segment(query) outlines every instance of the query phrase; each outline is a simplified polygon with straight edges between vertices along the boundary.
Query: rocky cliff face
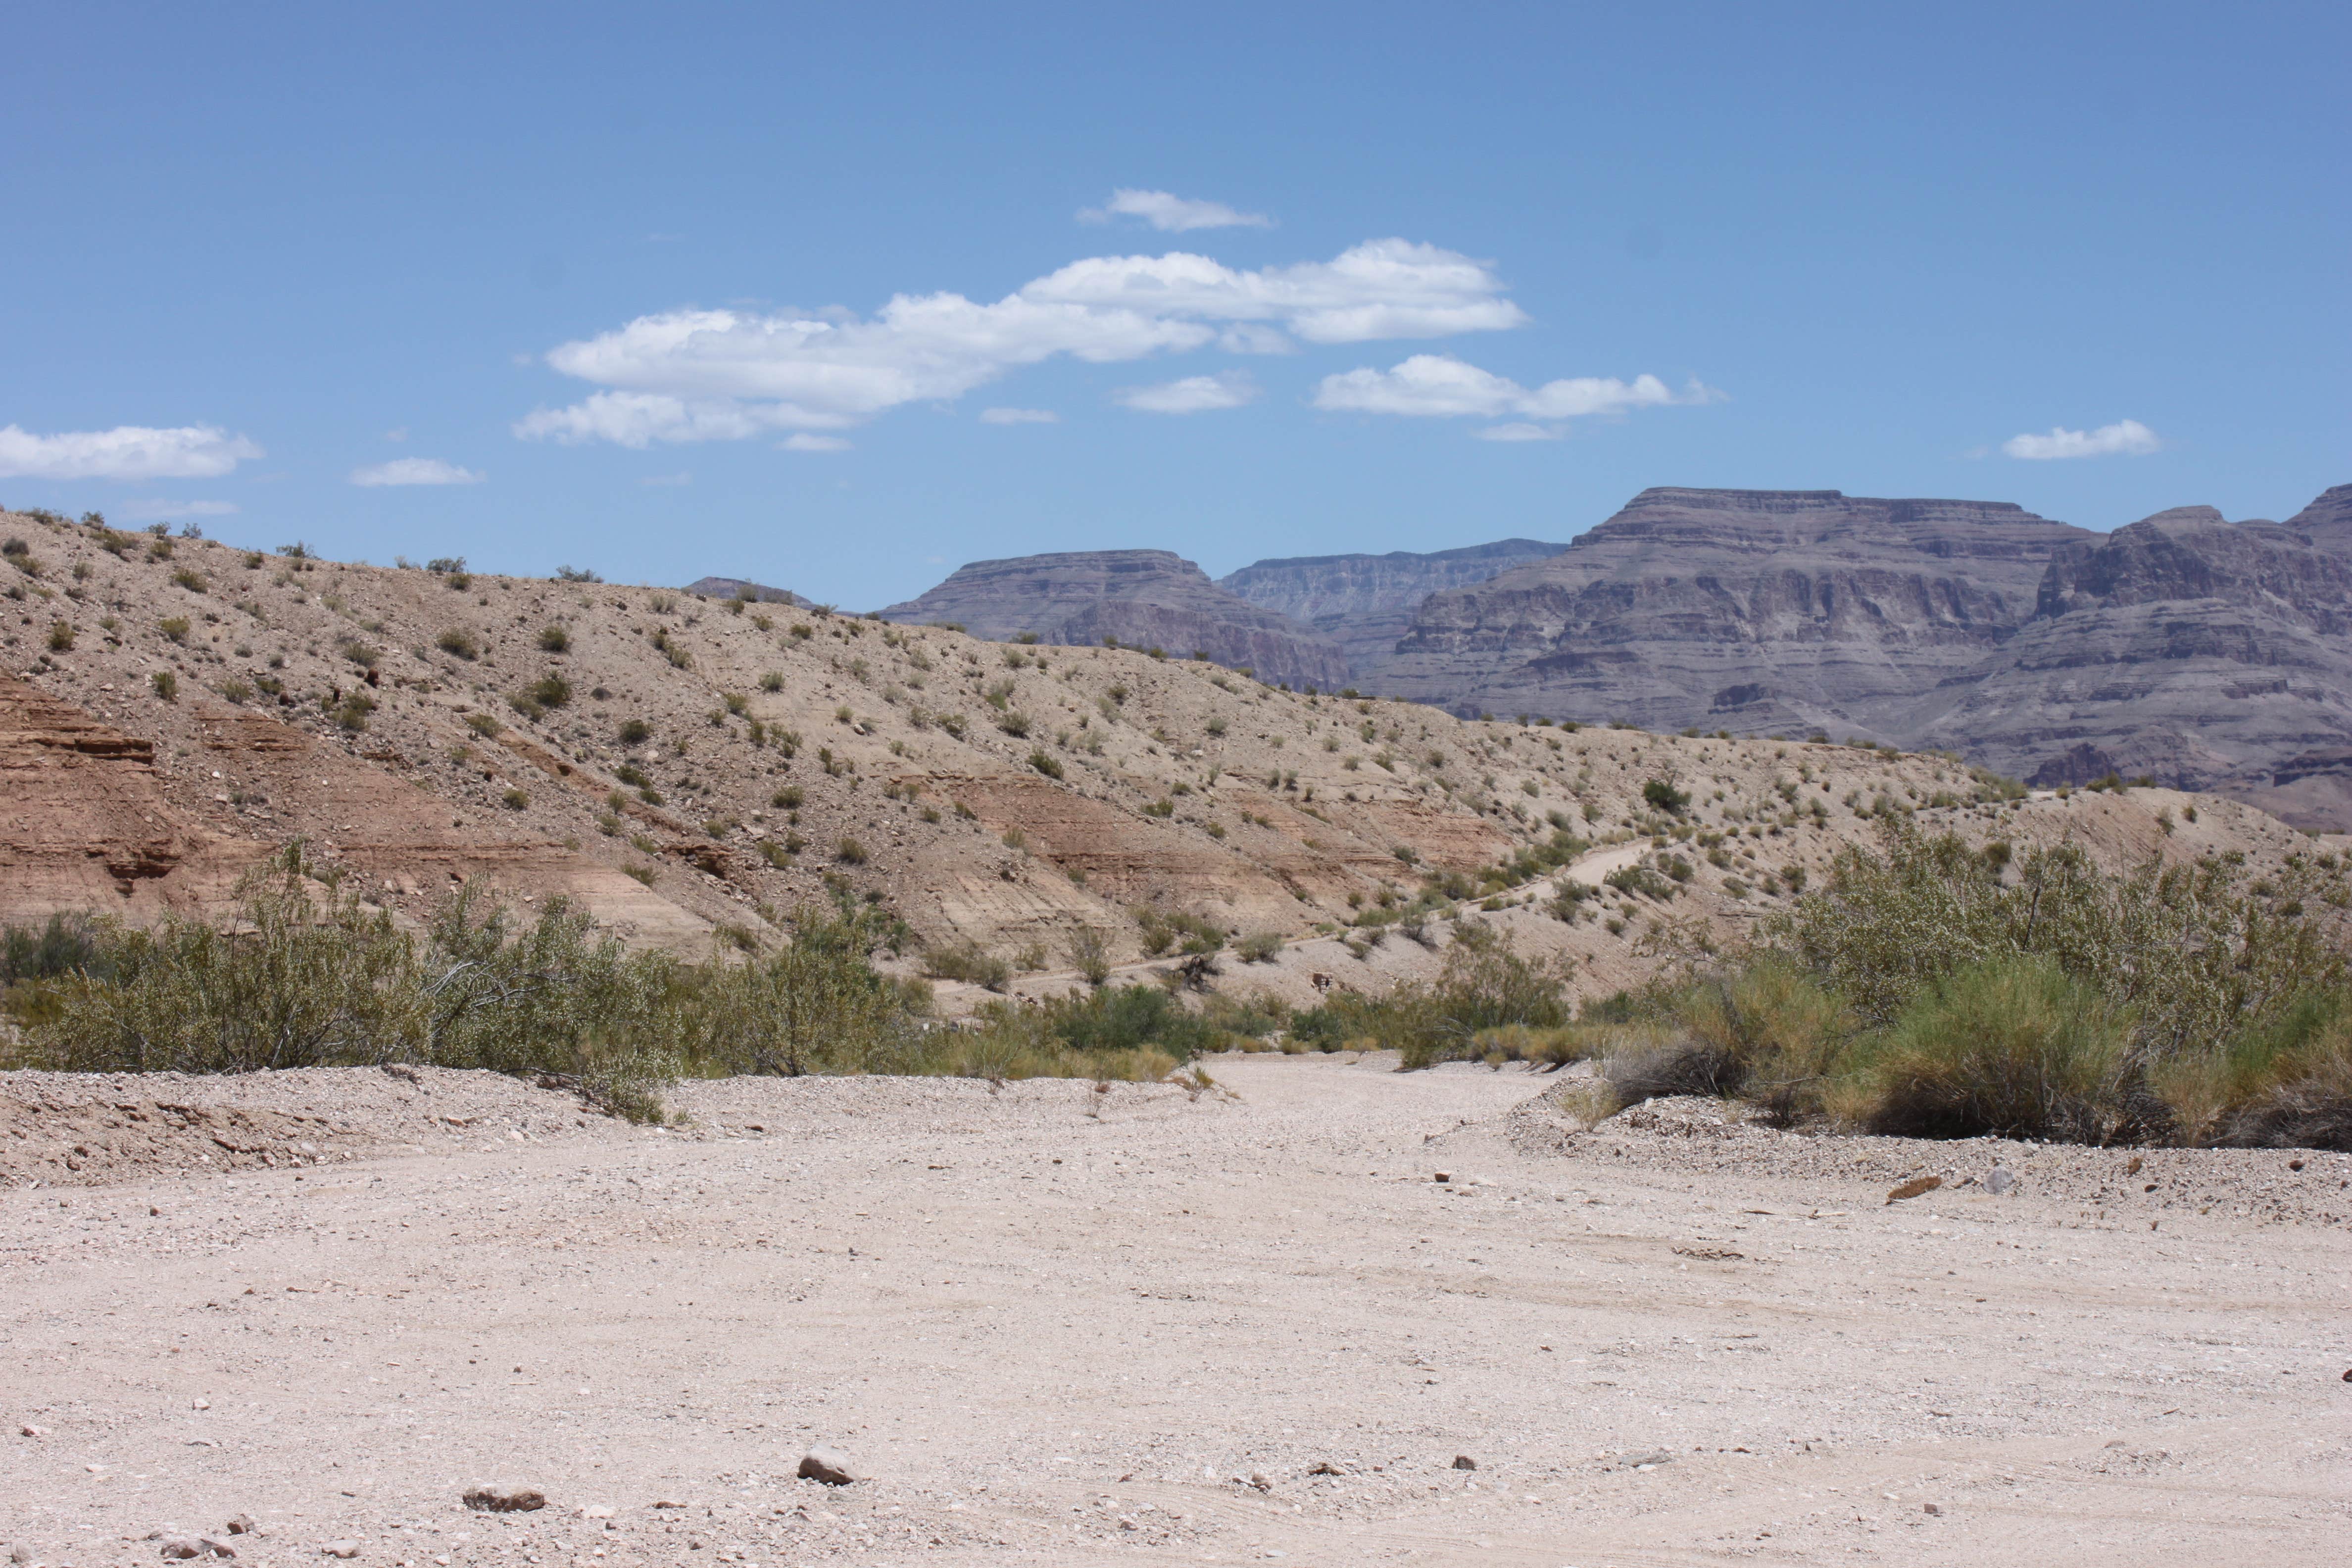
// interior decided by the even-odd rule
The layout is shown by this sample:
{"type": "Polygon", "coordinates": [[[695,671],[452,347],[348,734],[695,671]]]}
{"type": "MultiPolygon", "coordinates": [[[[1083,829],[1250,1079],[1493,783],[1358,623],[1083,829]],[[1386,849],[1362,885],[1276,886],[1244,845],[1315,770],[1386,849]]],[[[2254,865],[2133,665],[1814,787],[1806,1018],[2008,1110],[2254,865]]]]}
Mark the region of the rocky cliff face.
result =
{"type": "Polygon", "coordinates": [[[1913,735],[1922,744],[1950,747],[2042,784],[2082,784],[2112,772],[2187,788],[2215,788],[2256,803],[2303,826],[2352,827],[2352,487],[2338,487],[2285,524],[2228,522],[2211,507],[2176,508],[2060,552],[2044,574],[2033,619],[1921,720],[1913,735]]]}
{"type": "Polygon", "coordinates": [[[1469,588],[1436,593],[1420,607],[1381,683],[1397,693],[1455,709],[1593,721],[1626,720],[1648,728],[1899,737],[1941,683],[1979,665],[2034,614],[2042,573],[2061,549],[2097,536],[2001,502],[1850,498],[1839,492],[1652,489],[1561,552],[1469,588]]]}
{"type": "Polygon", "coordinates": [[[1413,613],[1433,592],[1480,584],[1513,568],[1558,554],[1566,545],[1516,538],[1481,545],[1435,552],[1395,552],[1380,555],[1359,553],[1263,560],[1217,580],[1218,585],[1263,608],[1281,614],[1339,645],[1347,658],[1354,683],[1368,689],[1385,689],[1384,678],[1397,643],[1410,629],[1413,613]]]}
{"type": "Polygon", "coordinates": [[[1339,647],[1275,612],[1253,604],[1213,584],[1197,565],[1166,551],[1130,550],[1056,553],[968,563],[919,598],[890,606],[883,613],[892,621],[958,625],[977,637],[1003,642],[1030,633],[1044,642],[1071,646],[1100,645],[1108,636],[1125,645],[1162,648],[1180,658],[1200,653],[1221,665],[1252,669],[1261,680],[1330,689],[1348,683],[1348,661],[1339,647]]]}

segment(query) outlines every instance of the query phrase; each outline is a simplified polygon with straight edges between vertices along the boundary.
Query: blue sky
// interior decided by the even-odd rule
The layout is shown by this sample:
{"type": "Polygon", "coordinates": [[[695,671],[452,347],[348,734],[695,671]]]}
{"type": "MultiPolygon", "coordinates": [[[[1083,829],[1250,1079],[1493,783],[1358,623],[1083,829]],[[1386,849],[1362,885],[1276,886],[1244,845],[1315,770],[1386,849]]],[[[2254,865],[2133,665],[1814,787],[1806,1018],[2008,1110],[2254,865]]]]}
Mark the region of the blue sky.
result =
{"type": "Polygon", "coordinates": [[[0,501],[196,522],[217,537],[376,560],[464,553],[478,568],[540,573],[567,562],[634,582],[744,574],[858,608],[912,595],[965,559],[1054,550],[1160,545],[1220,573],[1265,555],[1452,547],[1514,534],[1567,540],[1654,483],[2003,499],[2095,529],[2184,503],[2280,518],[2352,473],[2352,208],[2342,73],[2352,37],[2344,6],[123,6],[87,4],[20,12],[0,118],[0,501]]]}

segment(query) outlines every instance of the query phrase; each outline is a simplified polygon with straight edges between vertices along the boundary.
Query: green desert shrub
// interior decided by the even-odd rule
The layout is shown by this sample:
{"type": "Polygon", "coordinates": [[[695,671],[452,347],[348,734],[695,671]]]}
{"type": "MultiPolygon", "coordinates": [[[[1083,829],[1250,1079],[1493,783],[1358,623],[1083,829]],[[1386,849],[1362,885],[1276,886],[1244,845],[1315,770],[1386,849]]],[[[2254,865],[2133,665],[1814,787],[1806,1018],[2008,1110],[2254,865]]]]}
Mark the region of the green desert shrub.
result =
{"type": "Polygon", "coordinates": [[[1010,962],[985,950],[976,942],[967,940],[928,947],[921,955],[922,971],[928,976],[977,984],[992,991],[1002,990],[1013,976],[1010,962]]]}
{"type": "Polygon", "coordinates": [[[1048,1057],[1058,1051],[1076,1052],[1087,1058],[1109,1058],[1146,1051],[1169,1062],[1159,1076],[1200,1052],[1215,1049],[1228,1032],[1203,1014],[1190,1013],[1167,989],[1150,984],[1105,987],[1076,994],[1047,999],[1033,1006],[991,1001],[980,1011],[981,1034],[995,1036],[999,1050],[1048,1057]]]}
{"type": "Polygon", "coordinates": [[[1783,1122],[1811,1121],[1912,1136],[2007,1135],[2075,1142],[2352,1145],[2352,969],[2340,913],[2352,900],[2343,862],[2330,857],[2291,855],[2283,869],[2256,878],[2234,857],[2105,871],[2071,843],[2007,855],[1920,833],[1902,814],[1885,815],[1877,850],[1848,847],[1825,882],[1763,922],[1760,946],[1716,973],[1618,1004],[1621,1018],[1645,1033],[1607,1052],[1602,1072],[1621,1100],[1675,1092],[1739,1095],[1783,1122]]]}
{"type": "Polygon", "coordinates": [[[1436,979],[1402,982],[1379,998],[1347,992],[1293,1017],[1292,1031],[1314,1038],[1366,1042],[1369,1048],[1396,1049],[1408,1071],[1451,1060],[1478,1059],[1486,1055],[1475,1044],[1480,1032],[1515,1026],[1538,1030],[1557,1029],[1571,1022],[1565,963],[1524,957],[1505,941],[1469,925],[1444,951],[1444,965],[1436,979]]]}

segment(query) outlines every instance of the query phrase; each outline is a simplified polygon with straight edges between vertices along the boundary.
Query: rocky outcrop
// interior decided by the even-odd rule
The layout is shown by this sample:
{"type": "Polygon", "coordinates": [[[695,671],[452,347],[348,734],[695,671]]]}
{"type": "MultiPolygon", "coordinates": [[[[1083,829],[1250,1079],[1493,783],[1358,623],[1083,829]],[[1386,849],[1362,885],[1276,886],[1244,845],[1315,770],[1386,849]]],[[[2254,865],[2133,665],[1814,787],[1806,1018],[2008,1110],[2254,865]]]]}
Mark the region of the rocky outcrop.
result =
{"type": "Polygon", "coordinates": [[[1835,490],[1766,491],[1651,489],[1561,552],[1473,587],[1435,593],[1422,605],[1381,681],[1385,689],[1460,710],[1631,722],[1653,728],[1900,738],[1944,683],[1979,666],[2035,614],[2043,571],[2063,548],[2097,536],[2001,502],[1852,498],[1835,490]]]}
{"type": "Polygon", "coordinates": [[[1986,664],[1949,688],[1939,711],[1924,714],[1912,737],[1923,744],[1948,747],[2041,784],[2083,784],[2112,773],[2178,787],[2218,789],[2260,805],[2300,826],[2352,827],[2352,487],[2339,487],[2286,524],[2229,522],[2212,507],[2176,508],[2060,552],[2044,574],[2034,616],[1986,664]]]}
{"type": "Polygon", "coordinates": [[[0,922],[24,923],[67,912],[106,913],[142,921],[169,910],[208,915],[231,906],[236,880],[269,846],[215,834],[171,804],[157,773],[152,742],[123,734],[14,676],[0,675],[0,922]]]}
{"type": "Polygon", "coordinates": [[[1558,554],[1566,545],[1515,538],[1475,546],[1433,552],[1355,553],[1262,560],[1217,580],[1218,585],[1261,607],[1282,615],[1338,644],[1346,656],[1355,685],[1381,691],[1397,643],[1410,628],[1413,613],[1432,593],[1484,583],[1506,571],[1558,554]]]}
{"type": "MultiPolygon", "coordinates": [[[[444,801],[384,766],[404,761],[388,751],[382,761],[351,754],[251,710],[200,700],[193,730],[207,771],[227,786],[229,795],[257,802],[278,834],[302,839],[314,857],[359,875],[361,886],[380,892],[387,906],[421,916],[438,900],[476,879],[527,907],[561,896],[633,944],[698,954],[707,950],[711,925],[635,879],[547,837],[498,825],[467,825],[444,801]]],[[[588,774],[510,731],[493,742],[506,756],[499,776],[529,780],[542,791],[568,790],[588,799],[601,798],[604,786],[588,774]]]]}
{"type": "Polygon", "coordinates": [[[1342,687],[1349,677],[1341,649],[1275,612],[1250,603],[1215,584],[1193,563],[1166,551],[1125,550],[1048,554],[968,563],[927,594],[882,612],[890,620],[957,626],[978,637],[1002,642],[1027,635],[1045,642],[1072,646],[1100,645],[1108,637],[1128,646],[1161,648],[1177,657],[1199,655],[1224,666],[1251,669],[1261,681],[1325,689],[1342,687]]]}
{"type": "Polygon", "coordinates": [[[204,767],[182,770],[178,786],[157,767],[152,742],[125,734],[25,680],[0,674],[0,923],[33,923],[56,913],[111,914],[140,924],[169,911],[215,920],[235,909],[242,875],[279,845],[299,837],[314,858],[360,875],[359,886],[382,892],[387,906],[422,915],[432,900],[475,877],[529,902],[561,894],[635,942],[701,952],[711,928],[627,876],[551,842],[457,826],[447,805],[367,760],[352,757],[261,714],[201,700],[192,705],[204,767]],[[235,811],[248,820],[215,826],[205,818],[235,811]],[[188,784],[205,774],[213,784],[199,795],[188,784]]]}

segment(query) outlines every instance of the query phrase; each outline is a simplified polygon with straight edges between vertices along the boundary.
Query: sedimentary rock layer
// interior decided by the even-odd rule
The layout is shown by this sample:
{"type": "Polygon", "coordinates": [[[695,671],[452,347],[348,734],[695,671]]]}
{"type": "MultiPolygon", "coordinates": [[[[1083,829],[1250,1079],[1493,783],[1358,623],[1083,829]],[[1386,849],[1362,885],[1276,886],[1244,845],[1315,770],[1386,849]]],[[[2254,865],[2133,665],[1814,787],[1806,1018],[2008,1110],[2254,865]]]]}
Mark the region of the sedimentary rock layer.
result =
{"type": "Polygon", "coordinates": [[[2062,547],[2097,536],[2001,502],[1850,498],[1838,491],[1762,491],[1652,489],[1561,552],[1473,587],[1436,593],[1423,604],[1381,682],[1398,694],[1454,708],[1677,728],[1693,724],[1740,733],[1830,731],[1894,738],[1939,684],[1981,662],[2034,614],[2042,574],[2062,547]]]}
{"type": "Polygon", "coordinates": [[[1110,637],[1128,646],[1158,647],[1180,657],[1199,653],[1222,665],[1251,668],[1261,680],[1330,689],[1349,680],[1348,661],[1339,647],[1276,613],[1251,603],[1213,583],[1196,564],[1167,551],[1124,550],[1056,553],[968,563],[929,592],[883,612],[890,620],[953,624],[986,639],[1007,640],[1028,634],[1044,642],[1074,646],[1098,645],[1110,637]]]}
{"type": "Polygon", "coordinates": [[[1486,582],[1503,572],[1560,553],[1566,545],[1517,538],[1465,548],[1432,552],[1355,553],[1262,560],[1218,580],[1218,585],[1263,608],[1277,612],[1339,645],[1346,655],[1354,683],[1367,689],[1381,689],[1397,644],[1411,627],[1413,613],[1432,593],[1486,582]]]}

